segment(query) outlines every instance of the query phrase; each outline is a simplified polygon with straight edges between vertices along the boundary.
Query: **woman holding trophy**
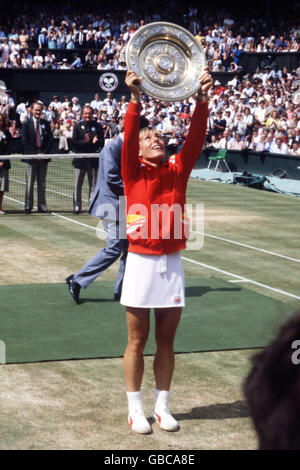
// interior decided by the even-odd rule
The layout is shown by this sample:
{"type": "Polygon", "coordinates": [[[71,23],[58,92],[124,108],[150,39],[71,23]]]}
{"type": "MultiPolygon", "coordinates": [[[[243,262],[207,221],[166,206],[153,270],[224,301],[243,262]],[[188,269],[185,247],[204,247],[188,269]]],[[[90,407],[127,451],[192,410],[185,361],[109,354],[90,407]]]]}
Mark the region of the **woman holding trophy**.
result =
{"type": "Polygon", "coordinates": [[[129,243],[129,249],[120,303],[126,307],[128,342],[124,355],[124,371],[128,402],[128,421],[133,431],[146,434],[151,432],[151,427],[144,414],[141,391],[144,368],[143,352],[148,338],[150,319],[150,310],[154,308],[156,351],[153,367],[155,379],[155,401],[152,416],[162,429],[169,431],[179,430],[179,425],[168,409],[168,400],[174,365],[174,352],[173,345],[176,332],[185,303],[184,292],[184,276],[181,262],[180,251],[185,248],[186,239],[184,214],[185,196],[188,178],[201,151],[207,127],[208,109],[208,92],[213,84],[213,80],[206,66],[200,75],[198,85],[197,101],[188,135],[180,153],[165,160],[165,143],[158,131],[152,128],[145,128],[140,131],[139,124],[142,107],[140,103],[142,79],[132,70],[128,70],[125,81],[131,92],[131,100],[125,117],[124,136],[121,165],[127,208],[127,236],[129,243]],[[164,210],[162,215],[157,212],[157,207],[164,210]]]}

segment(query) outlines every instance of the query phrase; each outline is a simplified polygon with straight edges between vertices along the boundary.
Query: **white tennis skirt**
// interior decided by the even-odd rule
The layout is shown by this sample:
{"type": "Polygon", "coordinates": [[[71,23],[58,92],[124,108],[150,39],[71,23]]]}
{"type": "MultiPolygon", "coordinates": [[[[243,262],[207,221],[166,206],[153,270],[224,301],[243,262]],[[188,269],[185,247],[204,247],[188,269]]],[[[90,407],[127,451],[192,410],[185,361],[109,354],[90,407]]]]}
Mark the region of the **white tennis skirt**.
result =
{"type": "Polygon", "coordinates": [[[165,255],[147,255],[129,252],[127,258],[120,303],[125,306],[139,308],[158,308],[181,307],[185,307],[184,280],[184,274],[182,266],[180,251],[165,255]]]}

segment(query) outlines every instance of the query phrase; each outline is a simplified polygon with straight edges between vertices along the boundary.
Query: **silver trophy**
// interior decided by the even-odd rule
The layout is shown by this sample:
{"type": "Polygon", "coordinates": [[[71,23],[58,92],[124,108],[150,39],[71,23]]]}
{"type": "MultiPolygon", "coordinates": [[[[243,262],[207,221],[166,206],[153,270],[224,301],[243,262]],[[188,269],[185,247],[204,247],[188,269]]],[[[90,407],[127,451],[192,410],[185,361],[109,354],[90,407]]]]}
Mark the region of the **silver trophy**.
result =
{"type": "Polygon", "coordinates": [[[126,50],[126,60],[127,68],[134,71],[142,80],[140,87],[144,93],[159,100],[168,101],[173,101],[182,100],[196,93],[199,87],[199,77],[206,64],[206,59],[205,54],[199,43],[191,33],[178,25],[166,22],[155,22],[146,25],[137,30],[128,43],[126,50]]]}

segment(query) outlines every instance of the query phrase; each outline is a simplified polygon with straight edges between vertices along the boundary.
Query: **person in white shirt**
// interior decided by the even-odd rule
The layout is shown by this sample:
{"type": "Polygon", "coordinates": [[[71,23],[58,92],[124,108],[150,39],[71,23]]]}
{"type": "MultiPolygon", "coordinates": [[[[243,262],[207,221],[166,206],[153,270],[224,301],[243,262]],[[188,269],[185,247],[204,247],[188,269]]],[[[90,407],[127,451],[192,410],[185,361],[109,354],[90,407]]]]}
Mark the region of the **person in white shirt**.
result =
{"type": "Polygon", "coordinates": [[[8,43],[8,39],[4,37],[2,45],[1,43],[0,46],[0,62],[2,62],[4,64],[11,51],[11,48],[9,44],[8,43]]]}
{"type": "Polygon", "coordinates": [[[49,107],[55,108],[58,112],[60,108],[62,103],[58,100],[58,96],[53,96],[53,99],[50,104],[49,107]]]}
{"type": "Polygon", "coordinates": [[[231,112],[229,108],[226,108],[224,111],[223,116],[224,114],[224,118],[226,122],[226,128],[230,128],[232,127],[233,119],[231,117],[231,112]]]}
{"type": "Polygon", "coordinates": [[[264,125],[265,123],[266,117],[266,113],[265,102],[262,98],[259,103],[258,107],[255,112],[255,119],[258,121],[260,125],[264,125]]]}
{"type": "Polygon", "coordinates": [[[250,113],[250,109],[247,105],[244,110],[244,117],[243,119],[247,127],[246,128],[246,135],[248,135],[252,133],[252,129],[254,124],[254,118],[252,114],[250,113]]]}
{"type": "Polygon", "coordinates": [[[278,137],[275,139],[275,143],[271,146],[270,150],[272,153],[281,154],[289,154],[289,150],[287,145],[282,141],[282,138],[278,137]]]}
{"type": "Polygon", "coordinates": [[[243,117],[242,113],[238,112],[236,115],[236,119],[234,121],[233,125],[233,129],[242,137],[244,137],[246,133],[247,127],[247,125],[244,120],[243,117]]]}
{"type": "Polygon", "coordinates": [[[234,150],[243,150],[245,147],[245,145],[240,134],[236,133],[235,135],[235,139],[230,142],[228,146],[229,149],[234,150]]]}
{"type": "Polygon", "coordinates": [[[265,135],[261,134],[256,144],[255,149],[256,152],[263,152],[265,149],[265,144],[266,140],[265,135]]]}
{"type": "Polygon", "coordinates": [[[230,131],[228,129],[224,129],[226,130],[223,133],[223,137],[220,139],[219,144],[219,148],[224,149],[230,148],[231,142],[232,144],[232,139],[230,131]]]}
{"type": "Polygon", "coordinates": [[[250,115],[251,113],[254,117],[255,115],[255,113],[257,108],[257,104],[255,99],[254,98],[250,98],[248,103],[250,111],[250,115]]]}
{"type": "Polygon", "coordinates": [[[80,113],[81,111],[81,104],[80,106],[79,101],[77,97],[73,97],[71,101],[72,101],[73,107],[73,111],[76,115],[80,113]]]}
{"type": "Polygon", "coordinates": [[[37,49],[34,56],[33,57],[33,61],[36,62],[41,63],[39,64],[43,65],[44,60],[42,56],[40,55],[40,51],[41,50],[37,49]]]}
{"type": "Polygon", "coordinates": [[[129,103],[128,102],[125,95],[123,95],[120,100],[121,104],[120,109],[122,113],[125,113],[127,109],[129,103]]]}
{"type": "Polygon", "coordinates": [[[245,85],[245,88],[243,89],[243,93],[247,95],[249,99],[250,97],[251,99],[253,92],[254,94],[254,89],[251,85],[251,82],[249,81],[247,81],[245,85]]]}
{"type": "Polygon", "coordinates": [[[271,149],[272,145],[273,145],[274,141],[272,133],[269,132],[265,141],[264,146],[264,151],[269,151],[270,153],[271,149]]]}
{"type": "Polygon", "coordinates": [[[23,122],[25,118],[27,115],[27,109],[26,104],[25,102],[21,102],[16,108],[16,113],[19,114],[20,118],[20,122],[23,122]]]}
{"type": "Polygon", "coordinates": [[[175,122],[175,117],[176,116],[172,115],[164,121],[163,126],[162,133],[165,135],[170,137],[175,131],[176,127],[175,122]]]}
{"type": "Polygon", "coordinates": [[[294,156],[300,156],[300,148],[299,144],[295,141],[293,141],[291,147],[290,154],[294,156]]]}
{"type": "Polygon", "coordinates": [[[255,151],[257,143],[259,140],[258,130],[257,129],[253,129],[251,140],[248,146],[250,150],[251,150],[255,151]]]}
{"type": "Polygon", "coordinates": [[[97,92],[94,96],[94,100],[92,100],[90,104],[93,109],[95,109],[100,110],[102,105],[102,101],[100,100],[100,96],[97,92]]]}

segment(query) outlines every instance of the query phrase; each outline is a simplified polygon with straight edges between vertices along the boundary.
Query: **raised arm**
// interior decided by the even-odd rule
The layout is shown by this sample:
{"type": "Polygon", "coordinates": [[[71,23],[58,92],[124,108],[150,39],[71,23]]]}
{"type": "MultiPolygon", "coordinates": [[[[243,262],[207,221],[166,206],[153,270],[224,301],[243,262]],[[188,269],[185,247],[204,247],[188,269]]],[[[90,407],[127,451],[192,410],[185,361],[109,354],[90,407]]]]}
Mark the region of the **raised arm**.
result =
{"type": "Polygon", "coordinates": [[[139,163],[138,157],[139,151],[139,141],[140,119],[141,106],[140,99],[141,92],[138,85],[141,81],[137,75],[132,71],[129,70],[126,75],[125,83],[129,87],[131,94],[131,99],[125,116],[124,129],[124,140],[122,150],[122,164],[121,162],[122,177],[125,184],[131,180],[134,180],[139,163]]]}
{"type": "Polygon", "coordinates": [[[209,72],[209,68],[206,66],[199,79],[200,83],[200,87],[196,99],[197,103],[193,114],[189,131],[182,149],[180,153],[180,157],[179,161],[182,166],[182,170],[187,179],[191,172],[200,154],[203,145],[207,127],[207,121],[209,113],[208,108],[208,92],[213,84],[213,80],[209,72]]]}

